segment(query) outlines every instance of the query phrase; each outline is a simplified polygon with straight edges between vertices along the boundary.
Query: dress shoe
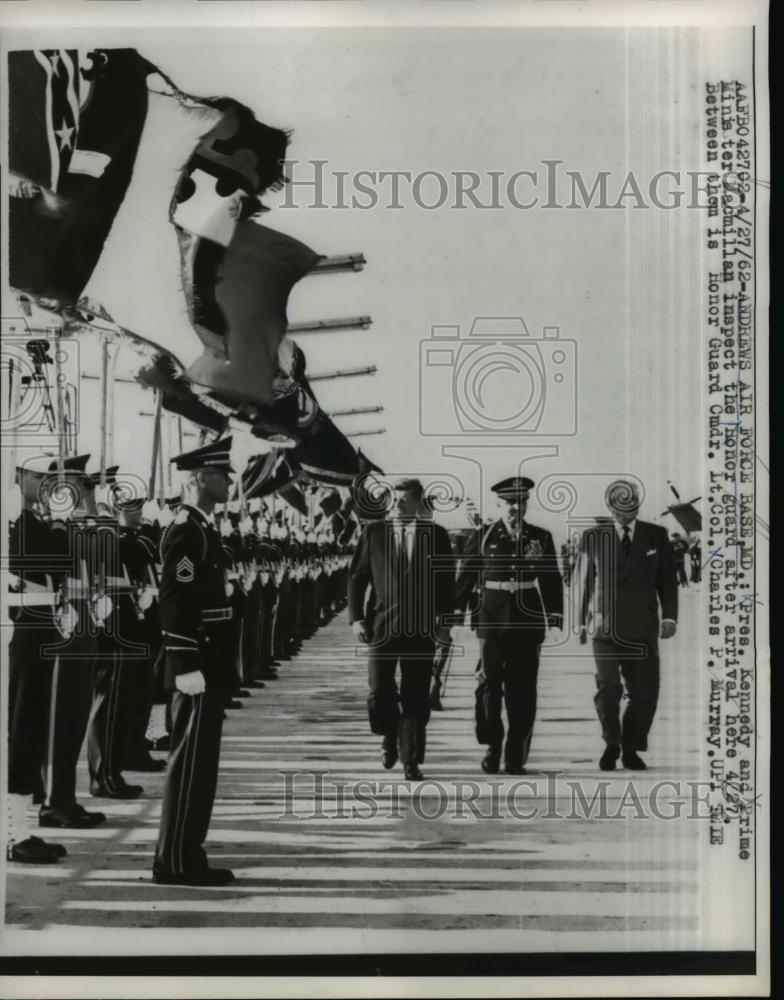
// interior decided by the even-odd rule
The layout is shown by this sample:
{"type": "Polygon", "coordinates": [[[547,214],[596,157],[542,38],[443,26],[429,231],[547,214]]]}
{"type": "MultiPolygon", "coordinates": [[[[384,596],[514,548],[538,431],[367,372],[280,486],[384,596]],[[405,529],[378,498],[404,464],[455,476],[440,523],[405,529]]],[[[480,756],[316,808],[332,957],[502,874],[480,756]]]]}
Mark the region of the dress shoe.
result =
{"type": "Polygon", "coordinates": [[[505,773],[509,775],[525,775],[528,773],[525,767],[522,764],[506,762],[504,768],[505,773]]]}
{"type": "Polygon", "coordinates": [[[149,772],[151,773],[165,771],[167,764],[165,760],[152,758],[149,754],[145,757],[131,761],[124,765],[123,770],[138,772],[149,772]]]}
{"type": "Polygon", "coordinates": [[[500,766],[500,754],[490,749],[486,754],[481,763],[482,770],[486,773],[491,774],[497,774],[500,766]]]}
{"type": "Polygon", "coordinates": [[[54,845],[48,846],[39,838],[30,837],[24,840],[9,846],[7,856],[9,861],[14,862],[32,864],[48,864],[57,863],[62,856],[53,849],[54,845]]]}
{"type": "Polygon", "coordinates": [[[32,842],[37,846],[41,846],[50,852],[55,854],[59,858],[67,856],[68,852],[64,845],[47,841],[44,840],[36,836],[31,836],[27,839],[32,842]]]}
{"type": "Polygon", "coordinates": [[[647,766],[644,761],[640,758],[636,751],[632,750],[624,750],[622,757],[622,763],[625,769],[641,771],[646,770],[647,766]]]}
{"type": "Polygon", "coordinates": [[[184,873],[175,873],[160,869],[153,869],[153,881],[158,884],[169,885],[217,887],[228,885],[236,879],[233,873],[230,869],[211,868],[207,867],[196,871],[184,873]]]}
{"type": "Polygon", "coordinates": [[[105,813],[98,811],[88,811],[82,804],[77,802],[75,805],[77,812],[88,819],[94,824],[100,824],[106,822],[107,818],[105,813]]]}
{"type": "Polygon", "coordinates": [[[123,780],[119,780],[115,777],[108,782],[103,782],[95,780],[91,781],[90,786],[90,792],[93,797],[128,800],[138,798],[144,790],[142,786],[128,784],[123,780]]]}
{"type": "Polygon", "coordinates": [[[248,686],[253,689],[262,689],[267,686],[261,680],[255,679],[249,682],[248,686]]]}
{"type": "Polygon", "coordinates": [[[616,745],[607,745],[599,761],[599,766],[602,771],[610,771],[615,770],[617,761],[620,754],[620,748],[616,745]]]}
{"type": "Polygon", "coordinates": [[[235,710],[243,708],[242,702],[236,699],[232,699],[227,703],[226,708],[235,710]]]}
{"type": "Polygon", "coordinates": [[[79,829],[85,829],[92,828],[100,824],[101,820],[95,818],[96,814],[91,814],[86,811],[80,811],[75,805],[65,809],[54,807],[41,807],[39,814],[39,827],[79,829]]]}
{"type": "Polygon", "coordinates": [[[407,780],[414,780],[416,781],[423,780],[424,776],[418,765],[415,763],[409,763],[404,765],[404,775],[407,780]]]}
{"type": "Polygon", "coordinates": [[[278,672],[272,668],[262,670],[259,675],[262,678],[269,680],[277,680],[279,677],[278,672]]]}
{"type": "Polygon", "coordinates": [[[247,698],[251,696],[251,691],[244,689],[239,689],[234,692],[234,696],[237,698],[247,698]]]}
{"type": "Polygon", "coordinates": [[[392,769],[398,760],[398,753],[396,745],[393,742],[392,745],[382,744],[382,764],[384,768],[388,770],[392,769]]]}

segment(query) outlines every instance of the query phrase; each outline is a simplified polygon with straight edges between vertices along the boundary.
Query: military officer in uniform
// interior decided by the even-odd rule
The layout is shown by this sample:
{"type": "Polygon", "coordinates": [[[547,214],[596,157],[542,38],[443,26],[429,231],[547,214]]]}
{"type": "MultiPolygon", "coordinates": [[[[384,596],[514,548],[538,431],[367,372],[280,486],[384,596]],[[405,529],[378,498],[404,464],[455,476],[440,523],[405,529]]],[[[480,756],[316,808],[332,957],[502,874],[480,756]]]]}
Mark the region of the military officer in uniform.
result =
{"type": "Polygon", "coordinates": [[[498,773],[503,748],[506,774],[524,774],[535,720],[540,649],[547,629],[563,628],[563,590],[551,533],[524,520],[528,499],[535,482],[526,477],[510,477],[492,487],[502,507],[502,518],[479,530],[467,542],[456,584],[458,608],[464,613],[478,584],[480,589],[479,602],[474,618],[480,646],[479,683],[476,696],[477,740],[489,746],[481,766],[486,773],[498,773]],[[502,701],[506,704],[508,727],[505,746],[502,701]]]}
{"type": "Polygon", "coordinates": [[[227,502],[233,470],[230,463],[231,438],[225,438],[174,458],[177,468],[186,474],[184,497],[179,513],[168,527],[161,541],[162,565],[159,605],[163,644],[158,666],[163,668],[165,686],[172,691],[171,711],[172,723],[171,747],[164,787],[159,836],[153,866],[153,881],[164,884],[208,886],[226,885],[235,879],[230,869],[210,868],[203,845],[207,836],[217,784],[223,712],[230,689],[236,683],[232,610],[225,590],[223,549],[220,535],[212,520],[215,504],[227,502]]]}

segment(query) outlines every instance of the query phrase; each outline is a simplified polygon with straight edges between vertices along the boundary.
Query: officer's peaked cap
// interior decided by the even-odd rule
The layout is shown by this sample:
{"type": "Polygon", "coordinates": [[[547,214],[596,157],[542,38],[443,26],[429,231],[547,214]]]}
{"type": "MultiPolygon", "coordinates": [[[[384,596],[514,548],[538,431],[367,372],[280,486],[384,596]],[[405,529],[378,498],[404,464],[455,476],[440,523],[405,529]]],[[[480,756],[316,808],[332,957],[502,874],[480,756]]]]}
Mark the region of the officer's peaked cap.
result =
{"type": "MultiPolygon", "coordinates": [[[[32,458],[23,460],[17,467],[22,470],[43,475],[57,472],[58,460],[56,456],[48,455],[40,455],[32,458]]],[[[63,469],[65,473],[84,472],[90,457],[89,453],[82,455],[65,457],[63,461],[63,469]]]]}
{"type": "Polygon", "coordinates": [[[170,460],[176,464],[176,468],[181,471],[192,471],[204,469],[211,469],[228,473],[234,473],[231,463],[231,452],[232,440],[231,436],[217,440],[199,448],[182,454],[170,460]]]}
{"type": "Polygon", "coordinates": [[[531,491],[535,485],[534,481],[527,477],[518,476],[507,478],[497,483],[491,487],[492,492],[496,493],[500,498],[509,498],[514,497],[522,499],[527,499],[531,491]]]}

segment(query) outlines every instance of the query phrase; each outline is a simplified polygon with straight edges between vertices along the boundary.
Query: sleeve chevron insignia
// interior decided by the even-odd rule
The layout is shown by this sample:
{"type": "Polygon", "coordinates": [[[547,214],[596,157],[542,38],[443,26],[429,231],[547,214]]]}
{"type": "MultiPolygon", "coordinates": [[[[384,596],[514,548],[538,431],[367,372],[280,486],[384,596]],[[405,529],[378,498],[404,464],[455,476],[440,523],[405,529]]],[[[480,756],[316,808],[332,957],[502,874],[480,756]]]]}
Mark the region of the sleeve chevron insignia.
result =
{"type": "Polygon", "coordinates": [[[178,561],[176,568],[176,578],[178,582],[188,583],[193,581],[194,577],[194,564],[189,558],[184,556],[178,561]]]}

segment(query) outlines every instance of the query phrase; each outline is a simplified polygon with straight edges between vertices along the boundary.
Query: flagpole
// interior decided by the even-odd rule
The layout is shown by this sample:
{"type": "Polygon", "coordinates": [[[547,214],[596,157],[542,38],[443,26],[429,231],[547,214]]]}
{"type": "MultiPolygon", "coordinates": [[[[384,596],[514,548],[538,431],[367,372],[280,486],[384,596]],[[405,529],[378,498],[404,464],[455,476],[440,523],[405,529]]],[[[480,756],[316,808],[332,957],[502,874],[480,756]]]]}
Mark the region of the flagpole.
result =
{"type": "Polygon", "coordinates": [[[345,377],[350,377],[368,375],[373,375],[378,371],[376,365],[353,369],[337,370],[338,371],[313,374],[307,376],[310,382],[320,381],[345,377]]]}
{"type": "Polygon", "coordinates": [[[58,347],[63,335],[63,328],[61,324],[55,335],[55,363],[56,385],[58,446],[57,465],[57,472],[58,484],[62,487],[65,481],[65,460],[67,452],[66,437],[64,392],[64,376],[62,370],[62,360],[65,353],[58,347]]]}
{"type": "Polygon", "coordinates": [[[340,255],[325,256],[310,270],[306,276],[344,271],[361,271],[367,262],[362,252],[348,254],[340,255]]]}
{"type": "Polygon", "coordinates": [[[323,332],[346,329],[368,329],[372,324],[372,319],[368,314],[350,317],[341,317],[322,320],[314,320],[288,324],[286,333],[291,334],[297,334],[323,332]]]}
{"type": "Polygon", "coordinates": [[[160,424],[162,408],[163,393],[159,390],[155,390],[156,400],[156,405],[154,423],[152,452],[148,494],[150,501],[155,497],[156,485],[156,474],[158,463],[158,454],[160,447],[160,424]]]}
{"type": "Polygon", "coordinates": [[[384,406],[368,406],[366,407],[359,407],[337,410],[329,411],[327,415],[331,417],[339,417],[363,414],[384,412],[384,406]]]}

